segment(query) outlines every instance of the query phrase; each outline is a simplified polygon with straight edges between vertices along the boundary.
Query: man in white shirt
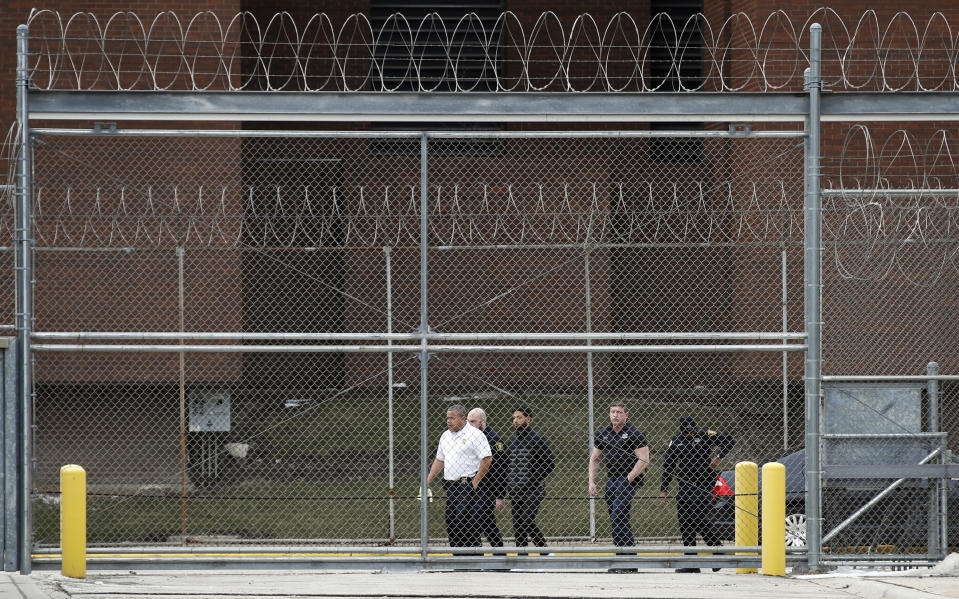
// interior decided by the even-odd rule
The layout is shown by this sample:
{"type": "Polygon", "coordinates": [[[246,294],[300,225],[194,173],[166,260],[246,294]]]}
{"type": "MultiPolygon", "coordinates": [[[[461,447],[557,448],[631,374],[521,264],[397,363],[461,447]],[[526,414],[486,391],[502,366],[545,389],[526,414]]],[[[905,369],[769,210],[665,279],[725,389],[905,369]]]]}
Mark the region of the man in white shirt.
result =
{"type": "Polygon", "coordinates": [[[447,409],[447,430],[441,435],[436,456],[427,478],[427,486],[442,471],[446,497],[445,517],[450,547],[472,547],[481,545],[478,524],[478,486],[489,469],[492,459],[491,449],[484,433],[467,423],[467,409],[461,405],[454,405],[447,409]]]}

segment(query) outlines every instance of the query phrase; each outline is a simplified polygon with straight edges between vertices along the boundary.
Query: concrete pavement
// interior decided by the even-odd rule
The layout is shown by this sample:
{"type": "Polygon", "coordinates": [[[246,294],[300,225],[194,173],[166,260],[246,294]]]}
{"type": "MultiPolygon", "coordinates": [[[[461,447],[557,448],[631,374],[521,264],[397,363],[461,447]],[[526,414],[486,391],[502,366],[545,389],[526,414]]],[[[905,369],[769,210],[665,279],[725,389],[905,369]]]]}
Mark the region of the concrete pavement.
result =
{"type": "Polygon", "coordinates": [[[801,577],[772,577],[734,574],[732,570],[717,573],[677,574],[662,570],[650,570],[632,574],[610,574],[603,572],[358,572],[257,570],[249,571],[184,570],[180,571],[89,571],[86,580],[68,579],[55,572],[36,572],[28,576],[5,573],[0,576],[0,598],[20,599],[138,599],[154,597],[165,599],[191,599],[374,598],[468,598],[472,599],[543,598],[661,599],[680,597],[687,599],[857,599],[861,598],[910,599],[959,598],[959,578],[948,576],[868,576],[837,574],[801,577]]]}

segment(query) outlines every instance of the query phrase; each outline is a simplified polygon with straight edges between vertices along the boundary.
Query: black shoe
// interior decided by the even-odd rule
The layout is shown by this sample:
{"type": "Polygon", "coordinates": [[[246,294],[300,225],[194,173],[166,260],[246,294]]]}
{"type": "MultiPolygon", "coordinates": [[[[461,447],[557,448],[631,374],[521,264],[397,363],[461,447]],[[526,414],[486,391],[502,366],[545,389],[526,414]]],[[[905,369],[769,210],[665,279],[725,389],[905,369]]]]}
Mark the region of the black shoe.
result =
{"type": "Polygon", "coordinates": [[[676,573],[700,573],[700,569],[698,568],[677,568],[679,569],[675,569],[676,573]]]}
{"type": "Polygon", "coordinates": [[[713,567],[712,570],[713,572],[717,572],[721,570],[721,568],[717,567],[713,567]]]}

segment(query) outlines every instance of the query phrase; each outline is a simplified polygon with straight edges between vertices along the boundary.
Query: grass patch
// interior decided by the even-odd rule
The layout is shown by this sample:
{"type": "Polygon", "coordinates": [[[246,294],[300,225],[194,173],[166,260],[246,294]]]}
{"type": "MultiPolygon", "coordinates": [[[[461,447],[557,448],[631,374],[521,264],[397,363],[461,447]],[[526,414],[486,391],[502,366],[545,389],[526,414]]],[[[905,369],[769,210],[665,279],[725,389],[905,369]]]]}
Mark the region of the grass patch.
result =
{"type": "MultiPolygon", "coordinates": [[[[390,537],[390,508],[387,461],[389,439],[386,424],[386,398],[345,398],[282,410],[264,420],[252,443],[250,466],[240,470],[235,478],[212,491],[190,493],[186,501],[186,531],[192,537],[234,537],[239,540],[297,540],[369,544],[386,543],[390,537]]],[[[590,537],[590,499],[587,494],[587,472],[591,441],[587,399],[581,395],[531,395],[463,398],[461,404],[484,407],[492,425],[506,441],[512,436],[511,414],[519,404],[532,407],[535,428],[547,437],[557,457],[557,468],[547,481],[547,496],[537,520],[547,537],[590,537]]],[[[675,504],[663,508],[658,499],[661,457],[682,416],[693,415],[704,425],[733,433],[735,415],[725,408],[681,403],[631,402],[631,420],[646,433],[652,446],[651,466],[634,502],[633,527],[637,537],[677,536],[675,504]]],[[[176,491],[153,491],[146,495],[91,495],[88,499],[88,539],[91,544],[135,543],[154,544],[182,535],[182,504],[176,491]]],[[[418,539],[420,532],[419,471],[420,425],[419,398],[407,395],[394,400],[394,453],[396,457],[393,535],[401,539],[418,539]]],[[[59,505],[36,500],[34,515],[36,543],[56,546],[59,538],[59,505]]],[[[438,396],[429,399],[428,425],[430,462],[439,437],[445,429],[445,409],[453,402],[438,396]]],[[[429,535],[445,539],[442,486],[434,482],[435,501],[429,505],[429,535]]],[[[610,532],[605,503],[601,497],[594,499],[597,536],[609,538],[610,532]]],[[[594,429],[608,424],[608,398],[595,399],[594,429]]],[[[511,517],[508,510],[497,515],[500,529],[512,537],[511,517]]],[[[723,468],[730,468],[739,457],[734,453],[723,468]]],[[[600,485],[606,475],[601,468],[600,485]]]]}

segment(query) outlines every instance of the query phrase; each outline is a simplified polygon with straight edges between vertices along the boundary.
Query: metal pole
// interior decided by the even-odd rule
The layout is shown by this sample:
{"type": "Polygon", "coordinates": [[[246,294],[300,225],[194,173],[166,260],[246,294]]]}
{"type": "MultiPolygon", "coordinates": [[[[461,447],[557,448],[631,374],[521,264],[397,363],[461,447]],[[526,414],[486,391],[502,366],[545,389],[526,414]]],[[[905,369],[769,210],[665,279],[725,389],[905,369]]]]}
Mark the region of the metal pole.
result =
{"type": "Polygon", "coordinates": [[[420,332],[423,336],[420,345],[420,437],[421,461],[420,484],[422,501],[420,507],[420,535],[422,558],[424,562],[428,557],[428,498],[427,477],[429,465],[428,460],[427,434],[428,422],[428,342],[426,336],[428,330],[427,275],[428,221],[427,217],[428,199],[427,176],[427,135],[424,131],[420,138],[420,155],[421,159],[420,180],[420,325],[420,332]]]}
{"type": "Polygon", "coordinates": [[[929,432],[939,432],[939,404],[938,381],[935,377],[939,377],[939,365],[935,362],[930,362],[927,366],[927,375],[930,377],[927,383],[928,418],[929,432]]]}
{"type": "MultiPolygon", "coordinates": [[[[592,436],[594,429],[594,389],[593,366],[593,352],[589,351],[587,355],[587,406],[588,422],[587,429],[590,435],[587,440],[587,452],[592,452],[592,436]]],[[[584,256],[585,266],[585,304],[586,332],[591,334],[591,296],[590,273],[590,248],[586,247],[584,256]]],[[[595,497],[589,497],[589,538],[595,542],[596,536],[595,497]]],[[[588,347],[592,345],[591,339],[586,341],[588,347]]]]}
{"type": "Polygon", "coordinates": [[[20,127],[20,150],[17,167],[18,189],[19,196],[16,233],[17,255],[17,314],[18,318],[20,374],[21,475],[20,506],[22,516],[20,520],[20,571],[24,574],[31,573],[32,521],[32,507],[31,503],[33,462],[32,447],[32,401],[33,397],[31,337],[33,325],[32,279],[33,275],[31,218],[32,190],[32,149],[28,105],[29,70],[28,59],[28,27],[20,24],[17,29],[17,108],[20,127]]]}
{"type": "MultiPolygon", "coordinates": [[[[6,382],[9,378],[9,371],[4,369],[3,403],[0,407],[0,423],[2,427],[0,431],[0,451],[2,451],[2,466],[0,466],[0,490],[2,490],[2,526],[0,526],[0,535],[2,535],[2,551],[3,571],[11,571],[8,565],[12,557],[11,546],[8,541],[11,530],[11,522],[15,522],[15,516],[16,512],[11,510],[11,506],[15,505],[15,486],[12,495],[8,491],[11,480],[10,458],[12,449],[15,456],[15,447],[8,447],[8,443],[17,438],[15,433],[16,427],[9,427],[9,416],[11,412],[11,406],[9,401],[13,396],[9,395],[6,382]]],[[[10,351],[8,345],[4,350],[4,359],[10,351]]]]}
{"type": "Polygon", "coordinates": [[[804,212],[804,278],[805,328],[807,343],[804,377],[805,381],[807,522],[807,565],[810,571],[819,571],[821,560],[822,509],[820,447],[821,357],[821,327],[822,323],[821,302],[821,200],[819,184],[820,129],[821,125],[820,102],[821,78],[821,24],[815,23],[810,26],[810,66],[805,73],[805,82],[809,97],[809,112],[805,123],[806,141],[804,212]]]}
{"type": "MultiPolygon", "coordinates": [[[[388,392],[388,441],[389,451],[388,455],[389,519],[389,542],[392,546],[396,541],[395,522],[394,458],[393,385],[393,354],[390,350],[387,354],[388,392]]],[[[384,247],[385,261],[387,325],[387,332],[392,334],[392,305],[391,282],[391,247],[384,247]]],[[[392,340],[388,339],[387,345],[392,347],[392,340]]]]}
{"type": "MultiPolygon", "coordinates": [[[[389,349],[394,352],[421,353],[429,342],[429,337],[425,335],[420,345],[394,345],[390,347],[382,344],[361,345],[201,345],[145,344],[141,345],[113,344],[33,344],[33,350],[37,352],[96,352],[199,353],[384,353],[389,349]]],[[[750,344],[610,345],[451,345],[429,344],[429,353],[584,353],[588,351],[608,353],[677,353],[784,352],[802,352],[806,350],[806,344],[750,344]]]]}
{"type": "MultiPolygon", "coordinates": [[[[63,341],[82,342],[114,340],[141,341],[167,341],[190,340],[217,341],[375,341],[421,341],[420,333],[396,333],[292,332],[143,332],[75,331],[71,332],[35,332],[32,337],[34,341],[63,341]]],[[[753,332],[611,332],[589,333],[578,332],[536,333],[513,333],[507,332],[485,333],[434,333],[427,335],[431,341],[479,342],[484,341],[523,341],[592,340],[597,341],[664,340],[774,340],[778,341],[805,340],[805,333],[753,332]]],[[[928,380],[924,375],[915,380],[928,380]]],[[[900,380],[897,376],[889,380],[900,380]]]]}
{"type": "MultiPolygon", "coordinates": [[[[947,546],[947,536],[940,537],[940,527],[942,523],[943,514],[940,510],[940,493],[945,487],[941,478],[930,480],[930,507],[928,515],[928,553],[945,557],[941,552],[943,546],[947,546]]],[[[927,399],[929,432],[939,432],[938,380],[931,378],[927,381],[927,399]]],[[[927,374],[931,377],[939,376],[939,365],[935,362],[929,362],[927,366],[927,374]]],[[[943,449],[941,440],[939,449],[943,449]]]]}
{"type": "Polygon", "coordinates": [[[19,436],[17,422],[17,365],[18,361],[16,339],[10,339],[8,347],[4,352],[4,362],[3,449],[4,453],[3,480],[4,512],[3,571],[17,571],[19,548],[17,543],[19,512],[17,473],[17,450],[19,436]]]}
{"type": "MultiPolygon", "coordinates": [[[[185,353],[181,350],[179,354],[179,418],[180,452],[180,489],[181,533],[185,542],[187,531],[186,471],[187,465],[186,424],[185,375],[185,353]]],[[[178,264],[178,301],[179,323],[180,332],[184,333],[184,248],[181,246],[176,249],[178,264]]],[[[185,342],[181,341],[179,345],[183,346],[185,342]]],[[[204,455],[204,464],[207,459],[204,455]]]]}
{"type": "MultiPolygon", "coordinates": [[[[948,523],[948,479],[944,476],[939,481],[939,494],[940,504],[939,508],[940,520],[940,548],[939,557],[944,558],[949,548],[948,523]]],[[[947,439],[944,435],[940,441],[940,457],[945,469],[948,453],[947,439]]]]}
{"type": "MultiPolygon", "coordinates": [[[[788,436],[788,352],[782,352],[782,375],[783,379],[782,390],[783,414],[783,447],[784,451],[788,450],[789,439],[788,436]]],[[[788,298],[787,289],[787,252],[784,244],[781,259],[782,299],[782,329],[784,333],[788,330],[788,323],[787,302],[788,298]]]]}

